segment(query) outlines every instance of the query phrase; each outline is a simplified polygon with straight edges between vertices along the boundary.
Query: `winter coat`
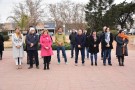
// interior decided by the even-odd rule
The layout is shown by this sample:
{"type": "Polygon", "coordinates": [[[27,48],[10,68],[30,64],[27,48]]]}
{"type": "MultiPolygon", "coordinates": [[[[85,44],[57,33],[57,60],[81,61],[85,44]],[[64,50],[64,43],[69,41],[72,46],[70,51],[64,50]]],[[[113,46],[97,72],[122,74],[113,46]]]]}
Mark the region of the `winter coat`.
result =
{"type": "Polygon", "coordinates": [[[26,47],[27,45],[27,50],[38,50],[38,44],[39,38],[37,34],[36,33],[34,34],[28,34],[26,37],[26,45],[27,43],[26,47]],[[32,43],[35,45],[32,47],[30,47],[31,42],[32,43]]]}
{"type": "Polygon", "coordinates": [[[17,37],[17,35],[15,34],[12,35],[12,39],[13,53],[13,58],[15,58],[22,57],[20,58],[24,57],[24,51],[23,47],[24,39],[22,33],[21,36],[22,38],[17,37]],[[19,49],[15,46],[19,46],[17,45],[21,46],[19,49]]]}
{"type": "Polygon", "coordinates": [[[80,45],[82,49],[83,48],[85,47],[85,36],[83,35],[76,35],[75,42],[76,42],[75,46],[78,47],[78,45],[80,45]]]}
{"type": "Polygon", "coordinates": [[[95,42],[93,36],[90,36],[89,39],[89,43],[88,41],[89,45],[89,51],[91,54],[95,54],[99,52],[99,46],[100,40],[98,36],[97,37],[96,41],[95,42]],[[96,45],[96,47],[93,46],[96,45]]]}
{"type": "Polygon", "coordinates": [[[75,41],[76,33],[71,33],[69,36],[70,44],[75,45],[75,41]]]}
{"type": "Polygon", "coordinates": [[[128,56],[128,52],[127,43],[128,45],[129,40],[127,39],[126,38],[123,42],[123,39],[121,37],[117,36],[116,35],[116,40],[117,44],[116,49],[116,55],[119,56],[123,56],[123,49],[124,51],[124,55],[127,56],[128,56]],[[124,44],[126,44],[126,46],[123,47],[124,44]]]}
{"type": "Polygon", "coordinates": [[[41,49],[41,56],[49,56],[53,55],[52,46],[52,40],[50,35],[41,35],[40,39],[41,49]],[[49,49],[46,49],[46,47],[49,47],[49,49]]]}
{"type": "Polygon", "coordinates": [[[2,35],[0,35],[0,51],[4,51],[4,39],[2,35]]]}
{"type": "Polygon", "coordinates": [[[62,44],[62,46],[64,46],[66,42],[66,38],[64,33],[60,34],[56,33],[55,38],[56,46],[60,46],[57,44],[61,42],[62,44]]]}

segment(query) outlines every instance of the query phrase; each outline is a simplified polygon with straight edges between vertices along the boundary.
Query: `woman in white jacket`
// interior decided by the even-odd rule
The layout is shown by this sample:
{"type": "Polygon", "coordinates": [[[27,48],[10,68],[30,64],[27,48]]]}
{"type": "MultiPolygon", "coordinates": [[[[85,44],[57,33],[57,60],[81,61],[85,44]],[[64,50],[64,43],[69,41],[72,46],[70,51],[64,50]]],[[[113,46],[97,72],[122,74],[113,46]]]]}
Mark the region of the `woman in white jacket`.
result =
{"type": "Polygon", "coordinates": [[[21,64],[22,64],[22,60],[24,56],[23,43],[24,41],[23,36],[20,31],[18,27],[17,29],[16,27],[15,32],[12,36],[13,50],[13,58],[14,58],[16,63],[17,69],[22,69],[21,64]]]}

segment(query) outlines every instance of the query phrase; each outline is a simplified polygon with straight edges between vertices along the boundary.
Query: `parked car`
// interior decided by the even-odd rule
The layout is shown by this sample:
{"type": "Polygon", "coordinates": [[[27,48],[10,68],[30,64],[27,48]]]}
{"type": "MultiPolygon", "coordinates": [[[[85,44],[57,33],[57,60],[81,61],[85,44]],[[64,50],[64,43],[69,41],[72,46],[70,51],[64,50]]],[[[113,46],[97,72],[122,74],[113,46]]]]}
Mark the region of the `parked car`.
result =
{"type": "Polygon", "coordinates": [[[129,32],[127,33],[133,35],[135,34],[135,28],[131,28],[129,32]]]}

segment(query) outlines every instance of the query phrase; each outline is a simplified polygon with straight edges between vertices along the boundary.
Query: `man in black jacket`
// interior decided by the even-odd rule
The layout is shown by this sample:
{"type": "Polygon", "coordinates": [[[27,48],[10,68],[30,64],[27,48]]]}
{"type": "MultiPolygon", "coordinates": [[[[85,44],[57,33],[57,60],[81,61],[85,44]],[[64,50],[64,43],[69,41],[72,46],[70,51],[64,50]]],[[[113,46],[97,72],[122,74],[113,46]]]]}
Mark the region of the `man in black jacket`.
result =
{"type": "Polygon", "coordinates": [[[30,67],[28,69],[34,68],[33,67],[33,55],[35,57],[36,67],[38,69],[39,69],[39,65],[38,54],[38,41],[39,39],[37,34],[36,36],[35,29],[34,28],[30,28],[29,34],[26,36],[26,39],[27,49],[30,61],[30,67]]]}
{"type": "Polygon", "coordinates": [[[71,48],[71,58],[75,57],[74,56],[75,43],[76,32],[73,28],[71,35],[70,33],[69,37],[71,48]]]}
{"type": "Polygon", "coordinates": [[[104,54],[103,59],[103,65],[106,66],[106,59],[108,59],[108,65],[112,66],[111,59],[111,51],[113,48],[113,44],[112,46],[113,40],[113,34],[111,33],[109,28],[106,28],[105,33],[102,38],[102,47],[104,51],[103,54],[104,54]]]}

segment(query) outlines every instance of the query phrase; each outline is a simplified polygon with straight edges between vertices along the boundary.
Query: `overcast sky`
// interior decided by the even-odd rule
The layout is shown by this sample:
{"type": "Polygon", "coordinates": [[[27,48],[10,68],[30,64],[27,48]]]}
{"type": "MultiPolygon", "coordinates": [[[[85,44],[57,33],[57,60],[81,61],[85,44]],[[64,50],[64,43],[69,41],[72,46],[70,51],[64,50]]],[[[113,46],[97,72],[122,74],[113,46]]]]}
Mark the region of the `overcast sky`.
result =
{"type": "MultiPolygon", "coordinates": [[[[19,3],[20,2],[25,0],[0,0],[0,22],[7,22],[6,19],[8,16],[11,16],[11,12],[14,5],[15,4],[19,3]]],[[[46,3],[56,3],[61,1],[63,0],[42,0],[46,3]]],[[[77,2],[82,3],[88,3],[89,0],[71,0],[71,1],[75,2],[79,3],[77,2]]],[[[115,3],[117,3],[117,4],[124,1],[125,0],[115,0],[114,4],[115,3]]],[[[127,2],[131,2],[133,0],[126,0],[127,2]]]]}

